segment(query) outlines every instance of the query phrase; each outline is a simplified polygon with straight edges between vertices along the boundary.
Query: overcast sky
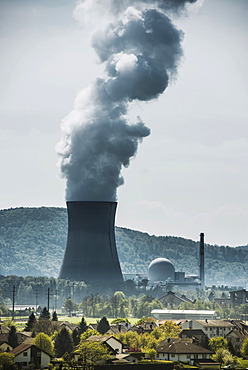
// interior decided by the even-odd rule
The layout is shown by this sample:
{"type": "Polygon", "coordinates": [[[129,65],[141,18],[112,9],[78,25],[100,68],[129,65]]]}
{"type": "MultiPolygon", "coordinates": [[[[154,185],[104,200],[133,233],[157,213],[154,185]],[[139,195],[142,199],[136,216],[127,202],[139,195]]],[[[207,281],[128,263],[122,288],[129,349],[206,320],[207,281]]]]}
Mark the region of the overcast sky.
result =
{"type": "MultiPolygon", "coordinates": [[[[139,115],[151,131],[151,135],[145,138],[130,166],[122,172],[126,183],[118,189],[117,226],[127,227],[157,235],[173,235],[198,240],[200,232],[204,232],[206,243],[232,246],[248,244],[248,41],[248,0],[205,0],[201,8],[185,17],[175,20],[176,25],[184,31],[184,56],[176,79],[159,99],[150,103],[132,103],[130,118],[139,115]]],[[[1,163],[0,208],[52,206],[65,207],[65,181],[59,177],[55,147],[60,138],[60,121],[70,112],[77,92],[86,86],[103,71],[90,45],[89,36],[91,29],[82,29],[72,15],[75,4],[73,0],[0,0],[0,151],[1,163]]]]}

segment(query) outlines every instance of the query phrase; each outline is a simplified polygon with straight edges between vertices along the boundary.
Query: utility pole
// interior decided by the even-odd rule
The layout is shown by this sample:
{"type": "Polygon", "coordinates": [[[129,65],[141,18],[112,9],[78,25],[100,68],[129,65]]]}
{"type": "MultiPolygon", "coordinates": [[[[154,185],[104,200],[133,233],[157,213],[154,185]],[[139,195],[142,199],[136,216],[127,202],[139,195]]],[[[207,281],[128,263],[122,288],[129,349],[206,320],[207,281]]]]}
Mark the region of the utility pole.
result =
{"type": "Polygon", "coordinates": [[[36,315],[37,313],[38,299],[39,292],[37,291],[39,290],[36,290],[35,295],[36,309],[36,315]]]}
{"type": "Polygon", "coordinates": [[[58,310],[57,309],[57,299],[58,291],[56,288],[54,298],[54,311],[58,310]]]}
{"type": "Polygon", "coordinates": [[[48,288],[47,299],[48,312],[49,312],[50,306],[50,288],[48,288]]]}
{"type": "Polygon", "coordinates": [[[74,296],[75,288],[75,284],[73,281],[72,288],[72,299],[74,303],[74,296]]]}
{"type": "Polygon", "coordinates": [[[15,289],[15,285],[13,285],[13,290],[12,294],[13,292],[12,303],[12,319],[14,322],[15,313],[14,315],[15,307],[15,296],[16,292],[15,289]]]}

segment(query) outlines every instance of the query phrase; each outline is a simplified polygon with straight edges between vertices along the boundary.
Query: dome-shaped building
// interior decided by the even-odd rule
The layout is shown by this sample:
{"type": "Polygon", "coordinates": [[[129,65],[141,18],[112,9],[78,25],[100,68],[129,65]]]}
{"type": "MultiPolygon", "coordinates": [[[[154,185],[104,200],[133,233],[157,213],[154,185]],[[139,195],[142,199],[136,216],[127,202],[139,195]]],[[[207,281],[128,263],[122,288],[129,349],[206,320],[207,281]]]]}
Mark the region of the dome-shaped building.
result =
{"type": "Polygon", "coordinates": [[[148,279],[151,281],[165,281],[169,279],[174,281],[175,277],[175,269],[171,261],[165,258],[155,258],[150,264],[148,268],[148,279]]]}

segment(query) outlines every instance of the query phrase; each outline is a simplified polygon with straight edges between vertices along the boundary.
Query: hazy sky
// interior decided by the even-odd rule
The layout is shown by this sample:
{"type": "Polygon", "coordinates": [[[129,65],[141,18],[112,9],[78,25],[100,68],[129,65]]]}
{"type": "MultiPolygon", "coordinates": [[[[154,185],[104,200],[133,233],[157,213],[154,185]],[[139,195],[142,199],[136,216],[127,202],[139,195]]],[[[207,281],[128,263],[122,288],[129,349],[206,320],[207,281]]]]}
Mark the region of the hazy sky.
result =
{"type": "MultiPolygon", "coordinates": [[[[177,78],[159,99],[150,103],[133,102],[130,112],[130,117],[140,116],[152,133],[140,144],[137,156],[123,172],[125,183],[118,191],[117,225],[159,235],[175,235],[198,240],[200,232],[204,232],[206,243],[228,245],[248,245],[248,26],[248,0],[205,0],[201,8],[185,17],[175,20],[176,25],[184,31],[184,55],[177,78]]],[[[1,162],[0,209],[13,207],[64,206],[65,181],[59,177],[55,147],[60,138],[60,122],[72,109],[74,99],[78,91],[85,87],[101,73],[102,69],[90,45],[89,36],[91,29],[81,28],[72,15],[75,4],[72,0],[0,0],[0,150],[1,162]]]]}

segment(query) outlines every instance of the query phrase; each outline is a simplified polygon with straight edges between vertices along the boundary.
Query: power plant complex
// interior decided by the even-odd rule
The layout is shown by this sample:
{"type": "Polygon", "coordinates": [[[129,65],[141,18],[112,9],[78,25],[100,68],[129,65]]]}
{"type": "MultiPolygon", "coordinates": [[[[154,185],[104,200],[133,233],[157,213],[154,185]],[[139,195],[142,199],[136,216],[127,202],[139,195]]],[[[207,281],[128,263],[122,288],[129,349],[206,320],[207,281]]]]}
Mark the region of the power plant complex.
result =
{"type": "MultiPolygon", "coordinates": [[[[104,283],[119,283],[123,282],[123,278],[118,257],[115,239],[115,218],[117,203],[105,201],[67,201],[68,227],[67,244],[59,277],[77,281],[84,281],[88,284],[104,283]]],[[[204,261],[204,234],[200,233],[199,268],[199,275],[185,276],[185,272],[176,271],[171,261],[166,258],[157,258],[151,262],[148,268],[148,279],[151,285],[155,283],[171,284],[185,287],[190,286],[200,286],[203,290],[205,286],[204,261]]]]}

